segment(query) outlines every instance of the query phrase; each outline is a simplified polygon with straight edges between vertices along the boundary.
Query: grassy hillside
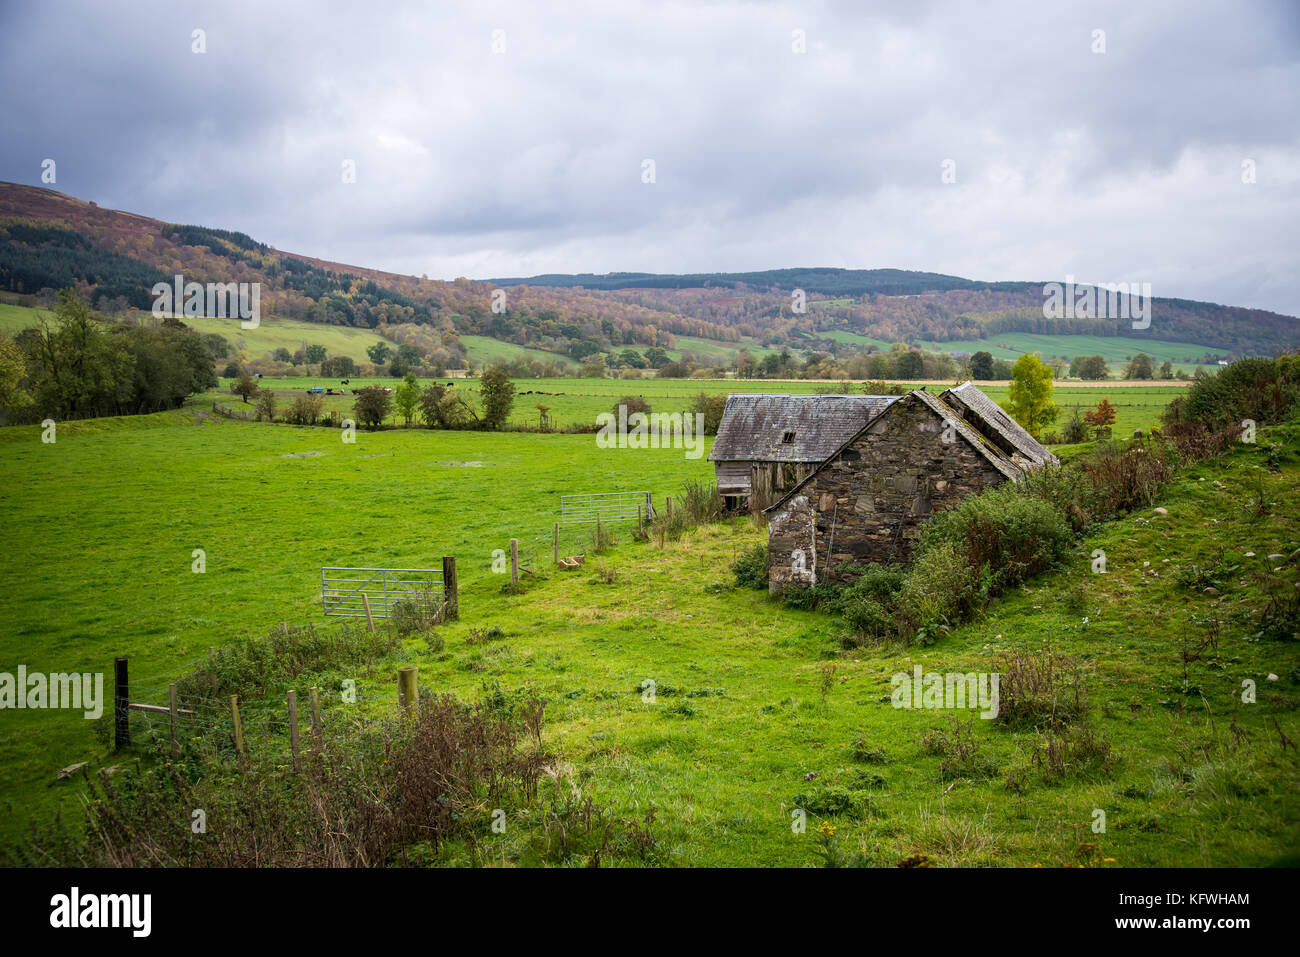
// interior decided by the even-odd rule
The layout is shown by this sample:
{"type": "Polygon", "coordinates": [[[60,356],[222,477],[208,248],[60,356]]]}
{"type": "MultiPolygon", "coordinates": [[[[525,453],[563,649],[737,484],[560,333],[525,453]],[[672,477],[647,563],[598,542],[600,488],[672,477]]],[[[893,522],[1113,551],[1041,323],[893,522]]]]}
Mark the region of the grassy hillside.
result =
{"type": "MultiPolygon", "coordinates": [[[[2,552],[24,558],[0,569],[0,662],[36,670],[109,670],[114,655],[129,654],[137,694],[150,699],[210,647],[279,622],[319,621],[319,565],[346,564],[428,567],[449,553],[460,560],[462,622],[443,628],[443,651],[410,640],[402,656],[355,675],[365,695],[389,697],[397,664],[418,663],[422,683],[469,699],[493,688],[530,688],[548,699],[546,745],[578,772],[581,791],[624,816],[653,812],[660,864],[805,864],[815,861],[816,824],[828,820],[850,851],[860,847],[884,864],[917,852],[941,864],[1072,864],[1080,842],[1093,842],[1118,865],[1252,865],[1293,859],[1300,847],[1297,758],[1278,737],[1300,738],[1300,656],[1294,643],[1251,637],[1266,579],[1296,579],[1295,549],[1300,545],[1300,515],[1286,505],[1300,492],[1300,436],[1294,427],[1270,431],[1226,461],[1187,472],[1159,500],[1168,515],[1136,514],[1081,542],[1069,566],[1030,584],[931,647],[838,649],[839,622],[734,588],[726,565],[765,534],[745,520],[704,528],[662,548],[626,539],[576,573],[550,573],[519,595],[503,595],[491,554],[512,538],[548,537],[562,492],[650,489],[658,502],[685,479],[708,477],[709,464],[669,450],[598,450],[590,436],[406,432],[364,434],[347,446],[331,431],[229,422],[186,412],[63,425],[55,445],[41,445],[37,428],[0,428],[2,552]],[[977,757],[956,772],[922,740],[930,728],[952,729],[952,716],[891,708],[889,675],[912,669],[985,671],[1000,652],[1048,647],[1076,659],[1094,726],[1114,753],[1110,770],[1082,764],[1054,777],[1037,764],[1044,740],[972,722],[977,757]],[[791,833],[794,805],[815,808],[806,835],[791,833]],[[636,687],[649,677],[660,685],[656,704],[644,703],[636,687]],[[1259,704],[1240,705],[1241,681],[1257,681],[1259,704]],[[1097,807],[1106,810],[1110,828],[1098,837],[1088,828],[1097,807]],[[1090,575],[1090,554],[1106,549],[1108,574],[1090,575]],[[190,571],[195,547],[207,550],[207,573],[190,571]],[[1217,583],[1218,595],[1185,585],[1204,576],[1217,583]],[[496,627],[503,635],[484,644],[470,630],[496,627]]],[[[0,789],[13,806],[3,828],[75,801],[76,783],[51,784],[55,770],[73,762],[112,763],[84,720],[64,712],[5,712],[0,789]]],[[[491,852],[511,860],[524,836],[511,832],[491,852]]],[[[450,863],[468,852],[455,844],[441,852],[450,863]]]]}
{"type": "MultiPolygon", "coordinates": [[[[1101,355],[1111,364],[1125,363],[1138,353],[1145,353],[1158,363],[1170,361],[1176,369],[1194,370],[1200,357],[1207,353],[1227,357],[1226,353],[1211,347],[1149,339],[1072,335],[1057,336],[1022,333],[1003,333],[979,340],[917,343],[927,349],[952,353],[963,352],[987,351],[995,358],[1014,360],[1023,354],[1037,352],[1046,357],[1062,357],[1071,359],[1079,355],[1101,355]]],[[[1122,369],[1113,367],[1112,374],[1118,374],[1122,369]]]]}

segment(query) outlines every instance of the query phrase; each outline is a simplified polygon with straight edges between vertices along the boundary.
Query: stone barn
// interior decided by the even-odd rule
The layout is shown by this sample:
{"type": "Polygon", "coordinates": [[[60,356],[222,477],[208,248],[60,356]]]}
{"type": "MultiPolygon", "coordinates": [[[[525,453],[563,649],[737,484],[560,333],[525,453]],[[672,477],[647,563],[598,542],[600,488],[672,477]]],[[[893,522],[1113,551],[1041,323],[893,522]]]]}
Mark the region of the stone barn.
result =
{"type": "Polygon", "coordinates": [[[729,394],[709,459],[714,462],[719,491],[730,508],[766,507],[807,476],[892,402],[899,397],[895,396],[758,394],[729,394]]]}
{"type": "Polygon", "coordinates": [[[836,565],[906,560],[923,523],[931,515],[991,486],[1020,478],[1026,469],[1057,463],[1057,459],[970,382],[936,397],[918,390],[889,403],[764,511],[769,520],[769,590],[775,593],[790,585],[840,581],[836,565]]]}

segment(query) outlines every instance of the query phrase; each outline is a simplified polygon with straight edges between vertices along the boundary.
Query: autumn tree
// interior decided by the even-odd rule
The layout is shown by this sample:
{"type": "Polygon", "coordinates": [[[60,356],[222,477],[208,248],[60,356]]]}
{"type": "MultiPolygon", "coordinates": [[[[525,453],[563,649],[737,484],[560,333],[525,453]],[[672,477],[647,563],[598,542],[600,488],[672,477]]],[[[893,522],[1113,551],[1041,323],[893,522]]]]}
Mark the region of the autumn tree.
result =
{"type": "Polygon", "coordinates": [[[1085,414],[1084,419],[1086,423],[1099,431],[1103,429],[1107,429],[1116,422],[1117,409],[1107,398],[1102,398],[1096,407],[1085,414]]]}
{"type": "Polygon", "coordinates": [[[1043,428],[1056,420],[1059,410],[1052,398],[1054,390],[1052,371],[1037,354],[1026,353],[1017,360],[1012,369],[1007,410],[1033,437],[1038,438],[1043,428]]]}

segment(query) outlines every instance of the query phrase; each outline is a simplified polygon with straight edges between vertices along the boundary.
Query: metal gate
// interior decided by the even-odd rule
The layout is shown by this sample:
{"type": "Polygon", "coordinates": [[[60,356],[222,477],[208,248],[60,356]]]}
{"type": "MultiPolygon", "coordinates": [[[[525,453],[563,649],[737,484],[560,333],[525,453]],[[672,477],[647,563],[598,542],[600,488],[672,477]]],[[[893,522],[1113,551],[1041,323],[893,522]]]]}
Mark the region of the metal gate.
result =
{"type": "Polygon", "coordinates": [[[401,602],[429,603],[434,609],[443,603],[444,581],[442,570],[322,567],[322,593],[325,616],[367,617],[367,604],[372,618],[390,618],[394,606],[401,602]]]}
{"type": "Polygon", "coordinates": [[[635,521],[642,518],[649,520],[654,514],[651,502],[651,495],[649,491],[561,495],[561,525],[602,522],[635,521]]]}

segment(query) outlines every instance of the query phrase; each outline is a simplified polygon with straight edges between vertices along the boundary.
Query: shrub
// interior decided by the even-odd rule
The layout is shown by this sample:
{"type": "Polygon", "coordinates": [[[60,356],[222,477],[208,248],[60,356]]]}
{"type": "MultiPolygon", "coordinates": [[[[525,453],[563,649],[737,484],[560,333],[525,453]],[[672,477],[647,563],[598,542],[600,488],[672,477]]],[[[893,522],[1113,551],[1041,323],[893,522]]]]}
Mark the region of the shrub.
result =
{"type": "Polygon", "coordinates": [[[1062,514],[1075,532],[1081,532],[1092,524],[1103,509],[1103,497],[1093,485],[1086,472],[1078,468],[1054,466],[1031,469],[1018,483],[1021,493],[1045,501],[1062,514]]]}
{"type": "Polygon", "coordinates": [[[1103,443],[1082,465],[1100,496],[1109,515],[1119,515],[1140,507],[1147,507],[1153,504],[1160,489],[1172,476],[1172,469],[1163,457],[1163,447],[1158,444],[1135,443],[1125,448],[1118,443],[1103,443]]]}
{"type": "Polygon", "coordinates": [[[1090,437],[1089,425],[1080,409],[1076,406],[1071,416],[1062,427],[1060,438],[1064,444],[1075,444],[1087,441],[1090,437]]]}
{"type": "Polygon", "coordinates": [[[1067,725],[1082,718],[1086,712],[1085,686],[1078,670],[1073,662],[1050,651],[1038,653],[1020,649],[995,661],[994,670],[999,676],[999,696],[997,722],[1010,727],[1057,727],[1067,725]]]}
{"type": "Polygon", "coordinates": [[[267,390],[259,393],[257,402],[255,406],[255,417],[257,421],[265,421],[270,422],[274,421],[276,409],[276,401],[274,392],[267,390]]]}
{"type": "Polygon", "coordinates": [[[1300,400],[1300,366],[1295,355],[1284,355],[1275,359],[1261,357],[1240,359],[1218,372],[1200,377],[1165,413],[1166,422],[1183,420],[1199,422],[1212,429],[1238,424],[1249,417],[1261,424],[1280,422],[1300,400]]]}
{"type": "Polygon", "coordinates": [[[883,603],[891,603],[905,582],[907,572],[904,566],[894,564],[882,565],[875,562],[849,570],[844,570],[848,574],[857,573],[858,578],[844,590],[845,598],[870,598],[883,603]]]}
{"type": "Polygon", "coordinates": [[[868,597],[851,597],[845,596],[840,601],[841,615],[856,635],[877,639],[886,637],[894,630],[894,615],[878,600],[868,597]]]}
{"type": "Polygon", "coordinates": [[[289,681],[301,674],[316,672],[329,668],[370,663],[398,649],[396,637],[383,628],[371,633],[364,624],[349,622],[340,626],[319,629],[312,625],[301,627],[285,624],[277,626],[264,636],[244,639],[231,646],[217,649],[202,667],[179,681],[178,688],[183,694],[225,696],[237,694],[244,698],[265,694],[270,688],[289,681]]]}
{"type": "Polygon", "coordinates": [[[612,412],[616,420],[620,417],[620,407],[626,407],[626,415],[629,419],[635,413],[641,413],[647,416],[651,415],[651,406],[645,398],[640,396],[623,396],[614,406],[612,412]]]}
{"type": "Polygon", "coordinates": [[[683,482],[683,494],[677,499],[681,509],[693,524],[704,524],[718,520],[724,513],[725,506],[716,484],[696,481],[683,482]]]}
{"type": "MultiPolygon", "coordinates": [[[[931,552],[945,546],[954,550],[977,574],[988,569],[992,594],[1017,584],[1057,563],[1065,554],[1072,540],[1072,531],[1061,511],[1047,500],[1025,492],[1016,485],[1007,484],[990,489],[938,514],[923,527],[918,549],[917,567],[925,565],[931,552]]],[[[945,561],[939,559],[935,572],[941,576],[945,561]]]]}
{"type": "Polygon", "coordinates": [[[981,606],[986,595],[986,590],[957,544],[950,542],[938,542],[918,554],[898,596],[899,619],[909,634],[921,630],[926,631],[922,643],[933,641],[932,626],[949,623],[965,616],[981,606]]]}
{"type": "Polygon", "coordinates": [[[739,587],[760,590],[768,588],[768,550],[766,544],[759,543],[746,550],[730,567],[736,578],[736,582],[739,587]]]}

